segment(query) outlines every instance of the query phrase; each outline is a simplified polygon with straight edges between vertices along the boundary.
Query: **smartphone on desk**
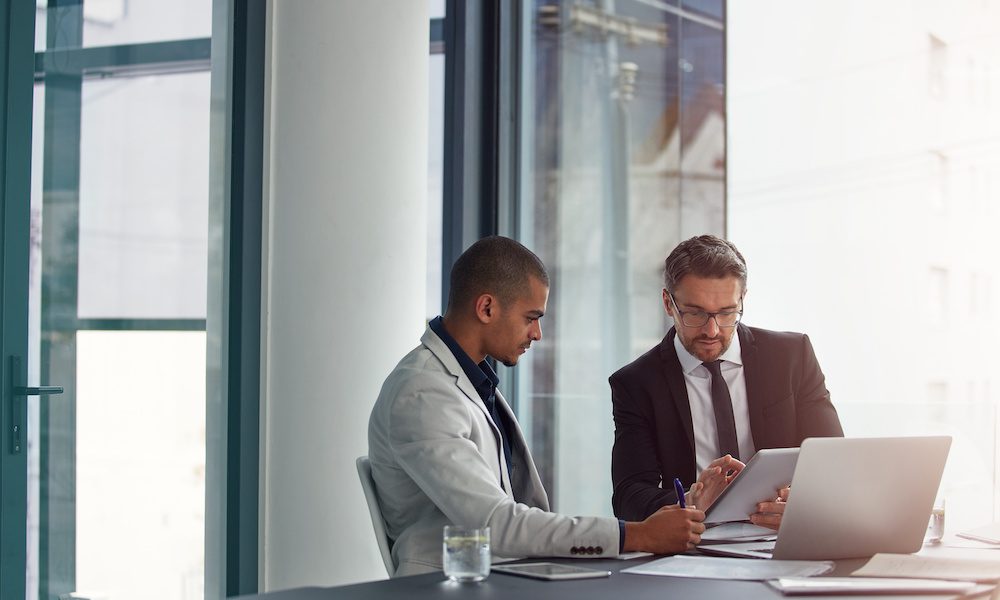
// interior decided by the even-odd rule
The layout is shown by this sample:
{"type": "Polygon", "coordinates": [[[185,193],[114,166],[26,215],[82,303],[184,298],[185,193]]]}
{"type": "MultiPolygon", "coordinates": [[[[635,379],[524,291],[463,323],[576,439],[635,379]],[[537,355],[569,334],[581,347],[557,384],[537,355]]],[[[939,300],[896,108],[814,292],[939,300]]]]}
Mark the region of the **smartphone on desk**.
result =
{"type": "Polygon", "coordinates": [[[535,562],[537,563],[508,564],[494,565],[491,571],[507,574],[545,580],[566,580],[610,577],[611,571],[566,565],[549,562],[535,562]]]}

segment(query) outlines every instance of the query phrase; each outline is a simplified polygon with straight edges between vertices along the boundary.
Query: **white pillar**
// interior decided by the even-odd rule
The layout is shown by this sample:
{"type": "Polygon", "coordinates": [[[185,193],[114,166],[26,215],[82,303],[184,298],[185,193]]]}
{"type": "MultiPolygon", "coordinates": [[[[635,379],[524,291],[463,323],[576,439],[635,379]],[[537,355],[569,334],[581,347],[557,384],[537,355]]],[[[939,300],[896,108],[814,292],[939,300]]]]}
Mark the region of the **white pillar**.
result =
{"type": "Polygon", "coordinates": [[[385,577],[353,461],[367,451],[367,419],[384,377],[401,357],[417,344],[423,329],[426,268],[426,202],[429,26],[426,2],[411,0],[273,0],[269,8],[266,205],[264,262],[263,419],[262,590],[308,585],[333,585],[385,577]]]}

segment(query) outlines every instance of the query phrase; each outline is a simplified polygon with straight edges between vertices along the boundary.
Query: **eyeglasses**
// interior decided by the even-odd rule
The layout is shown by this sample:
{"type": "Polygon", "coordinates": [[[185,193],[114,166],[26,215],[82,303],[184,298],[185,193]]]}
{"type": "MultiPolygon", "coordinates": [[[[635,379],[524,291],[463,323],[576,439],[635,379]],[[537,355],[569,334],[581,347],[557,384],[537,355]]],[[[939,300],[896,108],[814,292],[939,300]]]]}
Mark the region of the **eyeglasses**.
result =
{"type": "Polygon", "coordinates": [[[674,306],[676,311],[680,314],[680,321],[685,327],[696,328],[704,327],[708,323],[709,319],[714,319],[719,328],[731,328],[736,326],[740,320],[743,313],[742,308],[738,311],[708,312],[699,310],[695,311],[682,311],[679,307],[672,293],[668,293],[674,306]]]}

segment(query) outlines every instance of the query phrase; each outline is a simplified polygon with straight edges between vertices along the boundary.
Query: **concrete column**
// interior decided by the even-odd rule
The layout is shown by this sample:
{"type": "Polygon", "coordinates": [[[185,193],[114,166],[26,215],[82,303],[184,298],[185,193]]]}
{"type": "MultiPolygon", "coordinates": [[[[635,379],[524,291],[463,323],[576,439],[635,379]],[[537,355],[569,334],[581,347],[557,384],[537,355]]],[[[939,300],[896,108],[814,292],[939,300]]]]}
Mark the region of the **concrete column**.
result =
{"type": "Polygon", "coordinates": [[[426,269],[426,202],[429,28],[426,2],[407,0],[274,0],[269,7],[267,142],[263,342],[263,448],[262,567],[264,591],[304,585],[334,585],[385,577],[354,463],[357,456],[367,453],[367,419],[384,377],[407,351],[416,345],[423,329],[426,269]]]}

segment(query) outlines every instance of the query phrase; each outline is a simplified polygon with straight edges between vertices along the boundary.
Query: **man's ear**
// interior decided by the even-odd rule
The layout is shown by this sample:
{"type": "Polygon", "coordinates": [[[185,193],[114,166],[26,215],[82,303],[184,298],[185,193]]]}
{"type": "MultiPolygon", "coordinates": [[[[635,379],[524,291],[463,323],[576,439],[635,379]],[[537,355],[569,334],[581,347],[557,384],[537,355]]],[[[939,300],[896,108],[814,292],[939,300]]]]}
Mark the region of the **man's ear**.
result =
{"type": "Polygon", "coordinates": [[[475,306],[476,315],[479,321],[483,323],[488,323],[492,321],[497,314],[498,308],[496,298],[490,294],[482,294],[477,298],[475,306]]]}
{"type": "Polygon", "coordinates": [[[663,288],[662,293],[662,297],[663,305],[667,315],[674,318],[672,302],[670,298],[669,293],[666,288],[663,288]]]}

